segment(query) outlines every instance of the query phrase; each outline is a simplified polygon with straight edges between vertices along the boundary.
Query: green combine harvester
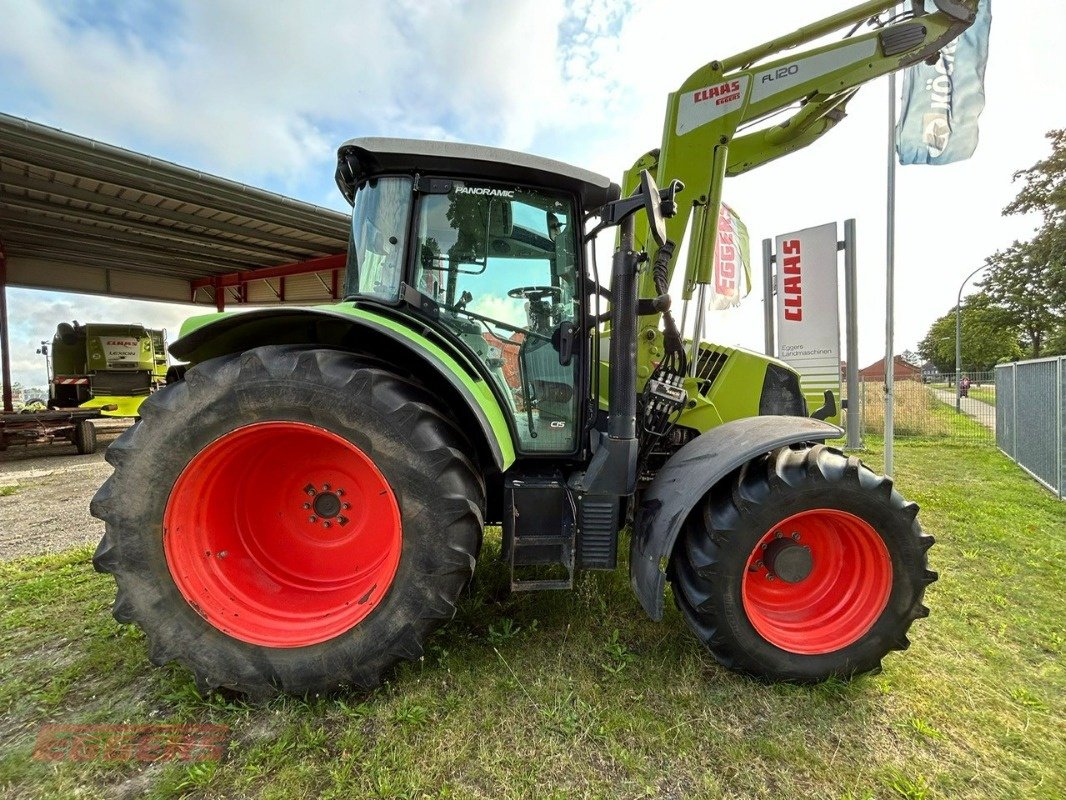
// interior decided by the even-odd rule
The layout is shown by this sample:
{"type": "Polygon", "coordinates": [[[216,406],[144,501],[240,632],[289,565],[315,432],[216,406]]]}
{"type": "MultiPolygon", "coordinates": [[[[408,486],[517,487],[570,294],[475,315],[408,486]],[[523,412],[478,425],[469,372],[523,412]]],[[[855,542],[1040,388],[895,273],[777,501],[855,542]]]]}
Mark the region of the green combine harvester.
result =
{"type": "Polygon", "coordinates": [[[165,385],[168,367],[165,332],[133,324],[115,324],[93,323],[82,325],[76,322],[58,324],[51,346],[52,377],[48,407],[54,409],[99,408],[104,416],[135,417],[142,402],[153,392],[165,385]]]}
{"type": "Polygon", "coordinates": [[[569,589],[578,570],[615,570],[626,538],[630,581],[640,605],[652,619],[662,620],[668,581],[682,618],[722,665],[767,679],[808,682],[877,670],[887,652],[907,648],[910,624],[928,613],[922,595],[937,575],[926,567],[931,538],[889,480],[826,443],[843,432],[824,421],[836,408],[807,409],[796,372],[777,360],[701,341],[724,180],[811,144],[840,121],[860,84],[935,56],[973,22],[976,0],[938,0],[886,21],[896,1],[869,2],[695,72],[669,98],[662,145],[638,159],[619,186],[601,175],[536,156],[471,145],[376,138],[351,140],[338,150],[337,185],[353,207],[345,301],[336,305],[207,315],[189,320],[170,352],[191,364],[184,377],[146,398],[139,422],[108,448],[114,471],[92,502],[92,512],[107,524],[93,564],[118,582],[114,618],[145,629],[152,663],[181,662],[205,692],[224,686],[254,695],[376,686],[398,660],[420,658],[428,634],[453,616],[457,599],[472,577],[486,525],[499,525],[515,591],[569,589]],[[683,237],[692,224],[682,301],[692,305],[696,337],[680,335],[668,290],[683,237]],[[598,234],[618,237],[612,264],[597,266],[593,249],[598,234]],[[746,127],[798,102],[798,110],[783,123],[746,127]],[[837,30],[851,31],[842,41],[795,51],[837,30]]]}

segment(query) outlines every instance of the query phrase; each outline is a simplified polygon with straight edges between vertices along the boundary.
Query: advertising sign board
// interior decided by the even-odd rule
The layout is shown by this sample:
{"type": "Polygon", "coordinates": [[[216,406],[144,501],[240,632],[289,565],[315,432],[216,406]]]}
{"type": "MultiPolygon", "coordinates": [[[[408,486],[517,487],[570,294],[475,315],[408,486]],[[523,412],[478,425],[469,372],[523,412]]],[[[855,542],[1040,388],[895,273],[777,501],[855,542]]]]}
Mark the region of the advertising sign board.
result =
{"type": "MultiPolygon", "coordinates": [[[[838,295],[837,232],[836,222],[780,236],[776,240],[776,256],[777,272],[776,285],[777,305],[778,357],[800,372],[802,388],[811,412],[823,406],[825,390],[832,390],[839,408],[841,396],[840,331],[838,295]]],[[[828,418],[830,422],[839,422],[839,410],[837,416],[828,418]]]]}

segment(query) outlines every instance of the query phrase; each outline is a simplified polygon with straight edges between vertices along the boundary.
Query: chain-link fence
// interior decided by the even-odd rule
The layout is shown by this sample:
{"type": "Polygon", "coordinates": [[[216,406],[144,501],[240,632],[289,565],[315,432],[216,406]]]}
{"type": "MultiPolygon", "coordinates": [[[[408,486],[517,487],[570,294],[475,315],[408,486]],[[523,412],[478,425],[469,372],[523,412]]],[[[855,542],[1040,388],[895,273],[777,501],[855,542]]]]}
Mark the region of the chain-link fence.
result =
{"type": "MultiPolygon", "coordinates": [[[[955,375],[937,375],[924,380],[896,380],[894,384],[894,431],[896,437],[925,437],[946,438],[991,444],[995,441],[996,419],[996,386],[994,373],[961,373],[958,385],[955,375]]],[[[882,378],[875,381],[860,381],[859,408],[862,435],[883,436],[885,411],[885,385],[882,378]]],[[[856,408],[849,401],[848,410],[856,408]]]]}
{"type": "Polygon", "coordinates": [[[1066,424],[1066,356],[1005,364],[996,368],[996,390],[1000,401],[996,406],[997,445],[1006,454],[1061,498],[1066,497],[1066,445],[1063,434],[1066,424]]]}

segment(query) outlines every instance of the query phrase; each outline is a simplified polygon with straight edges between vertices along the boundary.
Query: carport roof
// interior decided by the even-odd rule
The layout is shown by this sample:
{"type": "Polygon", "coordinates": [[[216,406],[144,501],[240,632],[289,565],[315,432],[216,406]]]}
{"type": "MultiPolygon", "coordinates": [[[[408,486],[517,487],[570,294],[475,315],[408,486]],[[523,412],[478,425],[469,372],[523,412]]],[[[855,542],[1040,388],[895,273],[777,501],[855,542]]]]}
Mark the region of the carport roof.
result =
{"type": "Polygon", "coordinates": [[[306,203],[16,117],[0,114],[0,245],[7,264],[7,285],[155,300],[217,304],[224,302],[321,302],[337,297],[349,222],[345,214],[306,203]]]}

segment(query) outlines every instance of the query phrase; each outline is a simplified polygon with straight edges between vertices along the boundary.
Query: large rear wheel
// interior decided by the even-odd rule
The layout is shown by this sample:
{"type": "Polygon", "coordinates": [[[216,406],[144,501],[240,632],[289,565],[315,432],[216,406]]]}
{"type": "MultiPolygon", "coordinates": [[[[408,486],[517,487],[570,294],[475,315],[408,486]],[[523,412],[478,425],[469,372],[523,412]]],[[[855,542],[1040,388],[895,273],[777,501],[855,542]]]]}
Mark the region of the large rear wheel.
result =
{"type": "Polygon", "coordinates": [[[93,559],[97,570],[113,574],[119,587],[113,614],[121,622],[136,622],[148,635],[150,659],[159,665],[175,659],[192,670],[202,691],[224,686],[252,694],[321,691],[342,686],[373,687],[396,660],[418,658],[427,634],[454,614],[454,602],[472,574],[483,519],[484,485],[468,455],[469,444],[420,387],[344,352],[290,347],[265,347],[203,363],[141,404],[141,420],[110,447],[106,457],[116,470],[93,499],[92,512],[106,522],[106,532],[93,559]]]}
{"type": "Polygon", "coordinates": [[[811,682],[877,670],[888,651],[909,647],[906,633],[913,621],[929,613],[922,603],[925,587],[937,578],[927,567],[926,554],[934,539],[922,532],[916,520],[917,506],[902,499],[889,479],[875,475],[856,459],[821,445],[780,449],[748,463],[717,485],[688,521],[670,562],[675,601],[692,629],[723,665],[768,679],[811,682]]]}

